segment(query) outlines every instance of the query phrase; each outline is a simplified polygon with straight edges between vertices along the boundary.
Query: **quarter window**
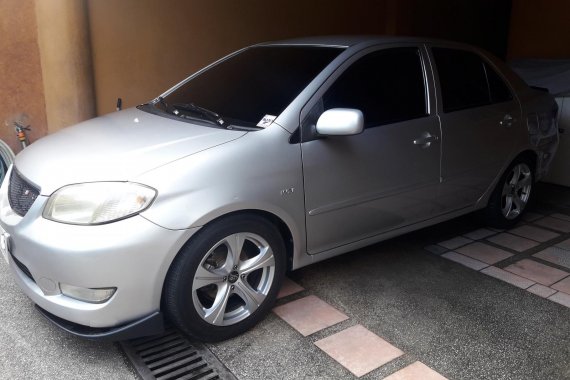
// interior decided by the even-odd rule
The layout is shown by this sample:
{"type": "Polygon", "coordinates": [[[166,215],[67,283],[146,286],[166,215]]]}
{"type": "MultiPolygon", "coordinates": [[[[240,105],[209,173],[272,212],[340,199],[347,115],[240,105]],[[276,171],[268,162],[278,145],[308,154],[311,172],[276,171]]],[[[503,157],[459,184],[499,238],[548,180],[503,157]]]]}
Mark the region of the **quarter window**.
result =
{"type": "Polygon", "coordinates": [[[512,95],[507,86],[495,71],[476,54],[468,51],[443,48],[432,48],[438,73],[444,112],[449,112],[512,100],[512,95]]]}
{"type": "Polygon", "coordinates": [[[512,100],[513,97],[508,87],[495,71],[487,64],[485,64],[486,72],[490,89],[491,103],[498,103],[512,100]]]}
{"type": "Polygon", "coordinates": [[[323,96],[323,105],[325,110],[333,108],[353,108],[361,110],[364,114],[365,126],[369,127],[421,117],[427,115],[426,104],[426,94],[421,59],[417,48],[392,48],[378,51],[368,54],[351,65],[335,82],[323,96]]]}

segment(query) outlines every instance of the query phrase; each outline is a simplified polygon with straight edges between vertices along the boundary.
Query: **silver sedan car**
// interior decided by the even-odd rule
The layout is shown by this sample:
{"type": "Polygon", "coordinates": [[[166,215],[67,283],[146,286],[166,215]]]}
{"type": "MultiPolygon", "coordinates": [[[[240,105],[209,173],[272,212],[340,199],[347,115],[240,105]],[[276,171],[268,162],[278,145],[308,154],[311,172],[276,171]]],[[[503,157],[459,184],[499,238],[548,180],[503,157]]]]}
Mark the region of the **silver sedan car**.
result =
{"type": "Polygon", "coordinates": [[[494,57],[474,47],[442,41],[389,37],[325,37],[267,43],[244,48],[204,68],[146,104],[89,120],[41,139],[18,155],[2,184],[0,199],[1,250],[19,286],[33,301],[43,315],[71,333],[90,338],[123,339],[160,332],[166,317],[192,338],[209,341],[228,339],[252,327],[270,310],[280,288],[285,272],[480,209],[491,225],[506,228],[518,222],[532,196],[533,184],[545,174],[557,147],[556,104],[549,94],[529,87],[494,57]]]}

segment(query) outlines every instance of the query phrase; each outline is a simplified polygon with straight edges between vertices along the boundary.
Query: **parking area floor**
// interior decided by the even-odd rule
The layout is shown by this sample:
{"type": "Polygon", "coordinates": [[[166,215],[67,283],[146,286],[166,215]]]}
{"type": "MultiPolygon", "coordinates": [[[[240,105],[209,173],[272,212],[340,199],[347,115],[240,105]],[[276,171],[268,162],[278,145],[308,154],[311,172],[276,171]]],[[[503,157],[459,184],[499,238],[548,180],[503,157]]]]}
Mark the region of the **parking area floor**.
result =
{"type": "MultiPolygon", "coordinates": [[[[570,215],[570,193],[568,189],[542,185],[538,189],[538,200],[527,220],[512,231],[488,230],[474,214],[378,244],[292,272],[273,313],[252,330],[232,340],[207,346],[238,379],[474,379],[570,379],[570,308],[566,301],[570,271],[565,261],[570,253],[565,247],[570,236],[563,217],[570,215]]],[[[59,332],[35,312],[30,301],[13,284],[5,264],[0,264],[0,297],[3,307],[0,311],[0,378],[20,379],[35,378],[57,379],[70,378],[132,379],[136,377],[116,345],[83,341],[59,332]]]]}

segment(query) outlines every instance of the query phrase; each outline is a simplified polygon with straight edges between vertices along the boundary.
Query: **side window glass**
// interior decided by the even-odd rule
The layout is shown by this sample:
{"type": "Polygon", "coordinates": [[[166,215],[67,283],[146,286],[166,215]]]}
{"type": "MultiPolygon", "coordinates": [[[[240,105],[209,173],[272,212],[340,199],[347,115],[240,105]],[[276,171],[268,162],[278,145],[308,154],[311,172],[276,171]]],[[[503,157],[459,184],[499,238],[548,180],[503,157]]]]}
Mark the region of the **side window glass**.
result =
{"type": "Polygon", "coordinates": [[[417,48],[394,48],[373,52],[361,58],[350,66],[335,82],[328,90],[323,97],[323,110],[334,108],[353,108],[361,110],[364,114],[365,128],[421,117],[427,115],[426,104],[426,92],[421,59],[417,48]]]}
{"type": "Polygon", "coordinates": [[[450,112],[485,105],[490,103],[489,87],[488,88],[484,64],[480,57],[471,52],[459,50],[443,48],[432,48],[439,77],[444,112],[450,112]]]}
{"type": "Polygon", "coordinates": [[[513,99],[512,94],[508,87],[502,79],[490,65],[485,64],[486,71],[490,90],[491,102],[493,103],[497,103],[509,101],[513,99]]]}

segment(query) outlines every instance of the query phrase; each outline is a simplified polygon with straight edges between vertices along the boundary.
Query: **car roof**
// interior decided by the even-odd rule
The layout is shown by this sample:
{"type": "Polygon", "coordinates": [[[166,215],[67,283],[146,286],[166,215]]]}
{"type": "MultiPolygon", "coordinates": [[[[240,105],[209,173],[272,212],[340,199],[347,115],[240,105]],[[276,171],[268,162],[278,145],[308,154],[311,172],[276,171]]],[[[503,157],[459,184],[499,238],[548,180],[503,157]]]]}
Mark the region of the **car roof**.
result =
{"type": "Polygon", "coordinates": [[[428,38],[401,36],[377,35],[332,35],[330,36],[319,36],[307,37],[265,42],[257,45],[303,45],[320,46],[343,47],[347,48],[362,44],[366,45],[377,44],[408,43],[441,43],[468,46],[455,42],[428,38]]]}

